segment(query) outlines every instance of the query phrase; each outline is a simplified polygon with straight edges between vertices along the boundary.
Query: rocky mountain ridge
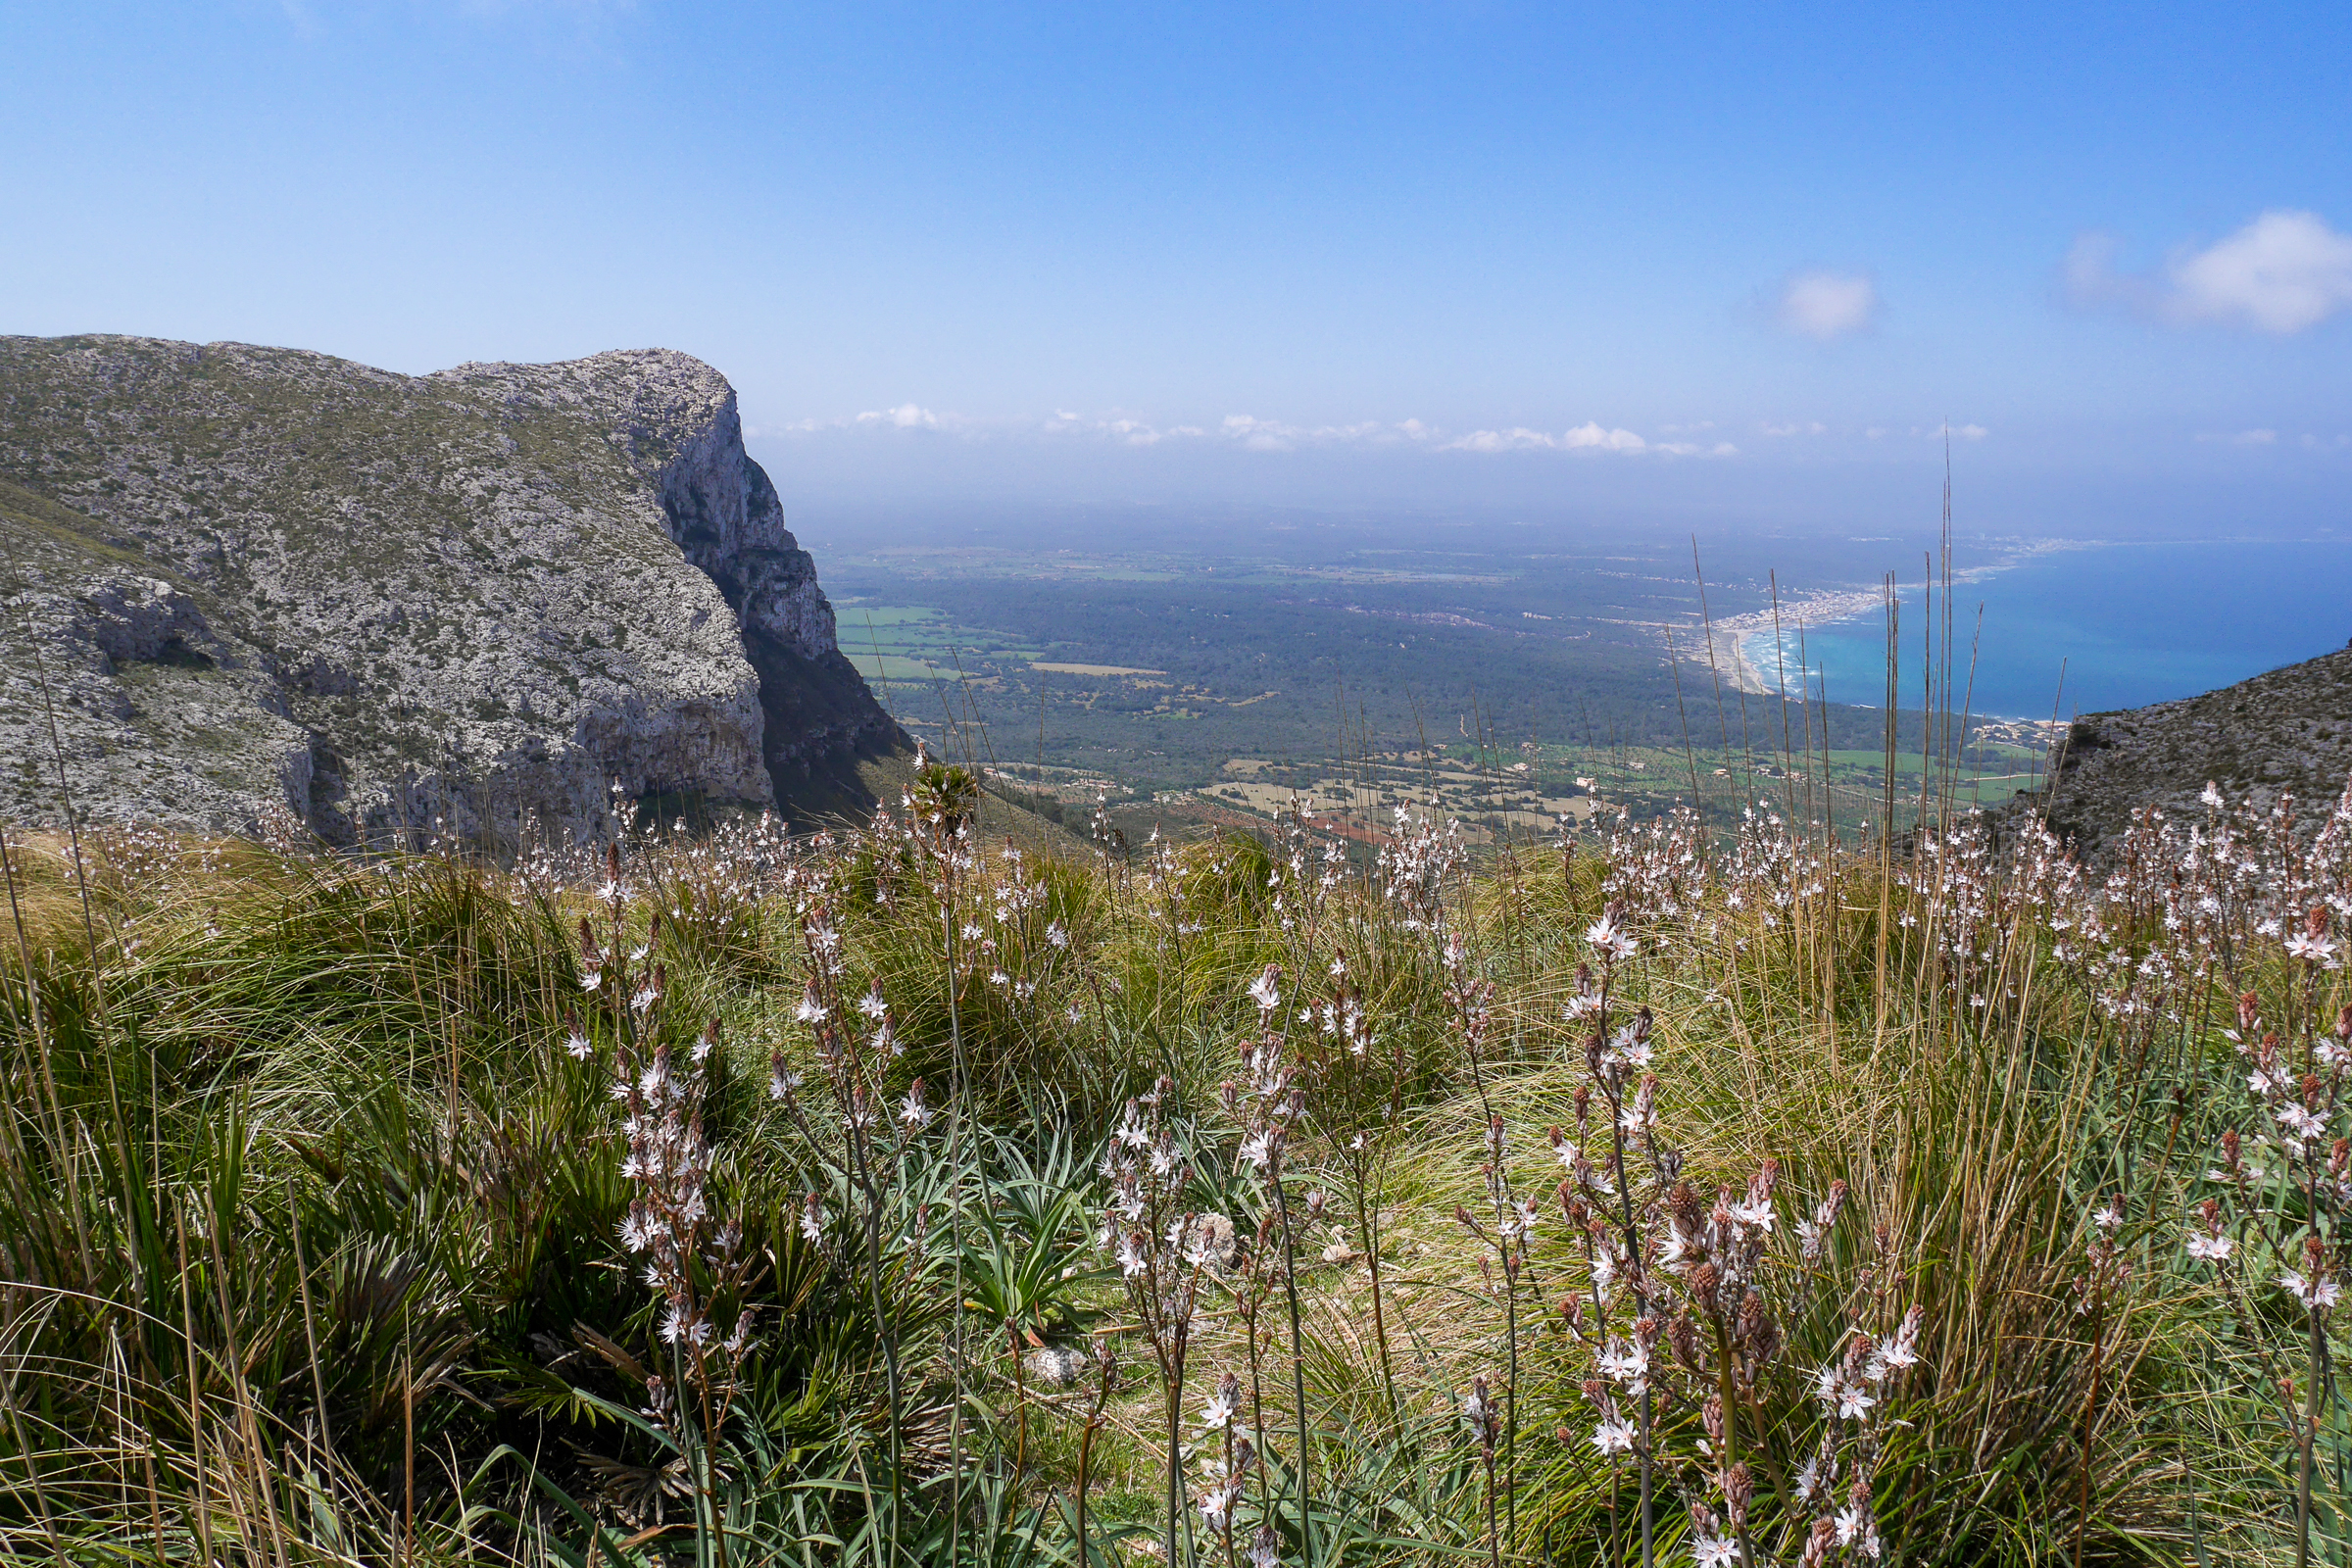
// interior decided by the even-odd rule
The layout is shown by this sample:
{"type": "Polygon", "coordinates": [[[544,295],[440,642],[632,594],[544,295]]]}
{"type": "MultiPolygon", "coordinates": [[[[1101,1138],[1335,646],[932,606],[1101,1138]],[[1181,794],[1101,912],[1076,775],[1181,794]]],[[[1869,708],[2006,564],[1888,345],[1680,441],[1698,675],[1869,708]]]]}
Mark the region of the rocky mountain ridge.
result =
{"type": "Polygon", "coordinates": [[[782,810],[805,819],[855,800],[857,761],[905,742],[835,644],[833,613],[766,474],[745,454],[735,393],[718,371],[686,354],[645,349],[543,366],[471,364],[414,378],[301,350],[118,337],[0,338],[0,583],[9,600],[0,675],[0,815],[54,821],[62,811],[58,758],[77,809],[88,816],[233,830],[279,803],[332,843],[368,842],[440,824],[466,836],[597,831],[610,795],[782,810]]]}
{"type": "Polygon", "coordinates": [[[2249,798],[2265,808],[2290,795],[2298,823],[2308,830],[2334,808],[2352,773],[2352,648],[2268,672],[2212,693],[2134,710],[2085,714],[2075,719],[2062,744],[2055,775],[2045,790],[2017,798],[2012,808],[2044,815],[2051,828],[2095,864],[2140,806],[2155,806],[2174,816],[2199,818],[2205,809],[2199,798],[2209,781],[2234,800],[2249,798]]]}

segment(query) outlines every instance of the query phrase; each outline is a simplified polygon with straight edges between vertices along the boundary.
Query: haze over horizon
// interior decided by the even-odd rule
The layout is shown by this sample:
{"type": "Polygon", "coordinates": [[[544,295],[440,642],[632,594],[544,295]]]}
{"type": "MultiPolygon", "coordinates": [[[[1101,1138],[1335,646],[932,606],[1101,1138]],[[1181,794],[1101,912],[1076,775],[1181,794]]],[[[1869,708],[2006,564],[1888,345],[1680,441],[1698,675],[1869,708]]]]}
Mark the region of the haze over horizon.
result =
{"type": "Polygon", "coordinates": [[[1948,423],[1971,526],[2079,536],[2335,529],[2352,465],[2352,170],[2343,156],[2352,17],[2280,6],[1904,16],[1858,8],[1570,16],[1531,5],[1438,3],[1114,14],[1022,7],[686,7],[530,0],[0,6],[12,73],[0,187],[24,242],[0,252],[0,331],[123,333],[293,344],[414,373],[479,359],[544,360],[654,343],[701,355],[739,386],[751,444],[799,512],[828,525],[914,511],[1040,505],[1485,509],[1738,530],[1932,518],[1948,423]]]}

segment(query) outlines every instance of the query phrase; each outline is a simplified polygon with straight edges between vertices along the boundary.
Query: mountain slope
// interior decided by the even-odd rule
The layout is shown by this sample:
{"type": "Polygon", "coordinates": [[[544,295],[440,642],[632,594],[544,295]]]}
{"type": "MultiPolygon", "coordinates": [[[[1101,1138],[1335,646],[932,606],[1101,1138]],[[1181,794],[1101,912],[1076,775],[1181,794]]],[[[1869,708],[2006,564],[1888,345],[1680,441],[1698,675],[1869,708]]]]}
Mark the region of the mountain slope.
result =
{"type": "Polygon", "coordinates": [[[56,819],[59,750],[77,808],[94,816],[238,829],[273,801],[342,844],[443,825],[466,836],[596,831],[612,792],[808,813],[810,803],[858,805],[857,760],[905,743],[834,643],[833,615],[764,472],[745,455],[733,389],[710,366],[667,350],[613,353],[548,366],[473,365],[413,378],[304,351],[116,337],[0,338],[0,568],[12,600],[0,675],[0,811],[20,819],[56,819]]]}
{"type": "Polygon", "coordinates": [[[2019,808],[2045,813],[2054,832],[2075,839],[2087,858],[2096,860],[2107,843],[2128,826],[2132,810],[2150,804],[2176,814],[2201,814],[2200,793],[2214,781],[2233,799],[2249,796],[2265,806],[2291,795],[2297,819],[2307,828],[2333,808],[2352,774],[2352,648],[2275,670],[2201,696],[2135,710],[2082,715],[2068,731],[2055,779],[2045,794],[2019,798],[2019,808]]]}

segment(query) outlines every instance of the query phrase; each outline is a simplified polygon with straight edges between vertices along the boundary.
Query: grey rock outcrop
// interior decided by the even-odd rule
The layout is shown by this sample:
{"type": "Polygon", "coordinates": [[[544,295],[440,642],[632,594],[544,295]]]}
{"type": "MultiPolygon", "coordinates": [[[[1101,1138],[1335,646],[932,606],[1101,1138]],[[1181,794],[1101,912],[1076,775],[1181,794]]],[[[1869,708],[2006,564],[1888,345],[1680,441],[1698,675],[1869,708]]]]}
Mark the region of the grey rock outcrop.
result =
{"type": "Polygon", "coordinates": [[[833,614],[766,474],[745,454],[734,391],[714,369],[681,353],[638,350],[545,366],[472,365],[413,378],[297,350],[86,336],[0,339],[0,591],[9,602],[0,636],[0,816],[38,821],[60,816],[59,757],[77,809],[91,816],[243,831],[274,801],[334,843],[376,842],[428,827],[500,839],[532,817],[549,833],[597,831],[614,785],[627,797],[808,812],[855,794],[854,760],[905,742],[835,644],[833,614]]]}
{"type": "Polygon", "coordinates": [[[2052,830],[2075,843],[2086,861],[2101,863],[2107,846],[2129,826],[2132,811],[2147,805],[2192,820],[2204,815],[2200,793],[2212,781],[2232,801],[2249,798],[2266,807],[2290,794],[2299,823],[2308,831],[2332,809],[2352,773],[2352,649],[2283,667],[2197,697],[2132,710],[2082,715],[2066,735],[2055,778],[2044,792],[2019,797],[2011,809],[2044,814],[2052,830]]]}

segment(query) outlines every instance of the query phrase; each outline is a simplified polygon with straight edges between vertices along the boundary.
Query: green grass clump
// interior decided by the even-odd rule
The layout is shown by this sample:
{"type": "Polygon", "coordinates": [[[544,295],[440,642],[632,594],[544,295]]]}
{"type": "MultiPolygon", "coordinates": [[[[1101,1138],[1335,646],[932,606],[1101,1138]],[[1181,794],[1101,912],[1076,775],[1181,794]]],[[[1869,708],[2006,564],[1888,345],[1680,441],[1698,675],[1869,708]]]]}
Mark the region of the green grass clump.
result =
{"type": "Polygon", "coordinates": [[[10,902],[0,990],[0,1537],[10,1554],[82,1561],[1105,1564],[1131,1560],[1630,1563],[1684,1560],[1737,1535],[1753,1561],[1858,1560],[1868,1531],[1900,1562],[2266,1561],[2341,1548],[2352,1423],[2328,1383],[2338,1326],[2269,1283],[2291,1263],[2339,1277],[2338,1195],[2285,1148],[2225,1034],[2252,1016],[2297,1063],[2288,1097],[2337,1120],[2336,915],[2352,886],[2344,846],[2218,809],[2193,839],[2150,818],[2100,882],[2032,833],[1996,851],[1982,820],[1956,817],[1894,858],[1755,818],[1716,841],[1686,817],[1471,864],[1444,824],[1406,822],[1368,868],[1293,819],[1272,836],[1065,859],[976,841],[970,778],[929,768],[907,819],[804,840],[752,824],[497,866],[450,853],[363,861],[133,832],[6,839],[10,902]],[[1674,1255],[1674,1226],[1761,1190],[1741,1339],[1704,1340],[1715,1285],[1674,1255]],[[1893,1343],[1911,1313],[1918,1364],[1871,1371],[1869,1412],[1825,1410],[1818,1376],[1893,1343]],[[2208,1196],[2250,1215],[2223,1268],[2183,1254],[2208,1196]],[[2223,1133],[2268,1134],[2266,1188],[2213,1174],[2223,1133]],[[1603,1357],[1653,1334],[1646,1400],[1603,1357]],[[1632,1454],[1592,1441],[1617,1415],[1645,1434],[1632,1454]],[[1832,1494],[1799,1497],[1807,1461],[1839,1466],[1832,1494]]]}

